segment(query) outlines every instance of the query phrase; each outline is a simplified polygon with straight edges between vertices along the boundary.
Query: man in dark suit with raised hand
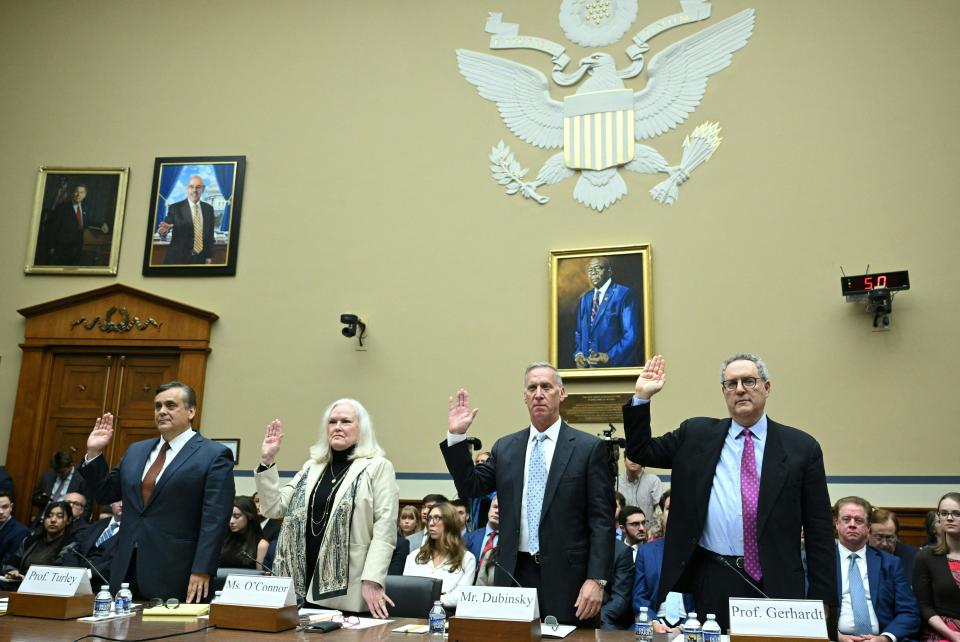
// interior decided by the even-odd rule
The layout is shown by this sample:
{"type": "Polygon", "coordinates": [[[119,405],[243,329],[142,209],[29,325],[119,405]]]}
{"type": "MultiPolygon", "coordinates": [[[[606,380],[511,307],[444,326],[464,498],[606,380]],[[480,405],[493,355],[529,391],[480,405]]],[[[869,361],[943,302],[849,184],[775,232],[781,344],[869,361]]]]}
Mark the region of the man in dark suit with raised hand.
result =
{"type": "Polygon", "coordinates": [[[98,419],[87,441],[87,455],[80,471],[90,484],[98,501],[105,504],[123,500],[123,520],[111,570],[111,590],[116,591],[122,581],[130,581],[136,595],[143,597],[179,598],[188,602],[200,602],[208,597],[210,577],[215,574],[235,495],[232,454],[225,446],[206,439],[193,430],[191,423],[196,413],[196,397],[192,388],[179,381],[158,385],[155,398],[155,422],[161,438],[138,441],[129,447],[117,467],[110,471],[102,454],[113,434],[113,416],[109,413],[98,419]]]}
{"type": "Polygon", "coordinates": [[[649,399],[665,385],[663,357],[649,359],[636,383],[636,395],[623,409],[628,457],[639,464],[672,470],[670,527],[666,535],[658,604],[668,591],[693,592],[698,613],[715,613],[722,628],[729,628],[728,597],[810,598],[823,600],[827,607],[833,607],[827,626],[833,628],[837,598],[833,528],[821,448],[814,438],[799,430],[777,423],[764,413],[771,386],[767,366],[758,356],[741,352],[725,360],[721,367],[721,388],[730,416],[724,419],[699,417],[686,420],[675,431],[651,438],[649,399]],[[800,528],[804,529],[809,585],[806,591],[800,552],[800,528]]]}
{"type": "Polygon", "coordinates": [[[208,203],[199,200],[205,189],[205,184],[200,176],[195,175],[190,178],[186,186],[186,199],[170,205],[164,220],[158,227],[158,233],[163,237],[172,230],[173,235],[164,258],[164,264],[211,264],[213,259],[215,214],[212,206],[208,203]]]}
{"type": "Polygon", "coordinates": [[[470,408],[468,391],[461,389],[450,400],[447,438],[440,446],[460,496],[480,497],[496,490],[500,508],[499,554],[495,580],[497,586],[511,586],[514,576],[522,586],[537,588],[541,616],[554,615],[561,623],[596,626],[605,587],[612,571],[614,535],[614,505],[612,479],[607,469],[607,451],[600,439],[572,428],[560,419],[559,409],[565,393],[560,375],[551,363],[532,363],[526,370],[523,398],[530,416],[530,426],[496,441],[489,460],[474,466],[465,434],[478,412],[470,408]]]}

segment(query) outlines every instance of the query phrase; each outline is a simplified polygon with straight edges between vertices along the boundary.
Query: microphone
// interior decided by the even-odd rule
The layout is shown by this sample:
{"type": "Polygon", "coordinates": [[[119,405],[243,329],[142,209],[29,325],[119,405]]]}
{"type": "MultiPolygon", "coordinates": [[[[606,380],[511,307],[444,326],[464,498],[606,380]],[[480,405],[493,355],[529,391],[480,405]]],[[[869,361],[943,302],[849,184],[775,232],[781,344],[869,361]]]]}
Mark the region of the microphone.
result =
{"type": "Polygon", "coordinates": [[[494,566],[504,572],[513,582],[518,588],[524,588],[509,571],[508,571],[497,561],[493,561],[494,566]]]}
{"type": "Polygon", "coordinates": [[[475,450],[482,450],[482,443],[480,438],[474,437],[469,437],[464,440],[475,450]]]}
{"type": "Polygon", "coordinates": [[[765,599],[772,599],[758,587],[750,577],[743,574],[737,568],[730,564],[728,560],[722,556],[715,554],[714,558],[720,561],[748,583],[751,587],[765,599]]]}
{"type": "Polygon", "coordinates": [[[77,542],[71,542],[62,549],[57,556],[57,561],[62,561],[64,556],[69,553],[75,554],[85,562],[89,568],[91,570],[99,577],[104,585],[109,585],[110,583],[99,571],[91,561],[79,550],[77,542]]]}
{"type": "MultiPolygon", "coordinates": [[[[252,561],[257,565],[271,574],[269,575],[275,576],[274,571],[267,565],[259,561],[244,550],[240,550],[240,556],[252,561]]],[[[298,610],[303,608],[306,601],[305,597],[295,592],[298,610]]]]}

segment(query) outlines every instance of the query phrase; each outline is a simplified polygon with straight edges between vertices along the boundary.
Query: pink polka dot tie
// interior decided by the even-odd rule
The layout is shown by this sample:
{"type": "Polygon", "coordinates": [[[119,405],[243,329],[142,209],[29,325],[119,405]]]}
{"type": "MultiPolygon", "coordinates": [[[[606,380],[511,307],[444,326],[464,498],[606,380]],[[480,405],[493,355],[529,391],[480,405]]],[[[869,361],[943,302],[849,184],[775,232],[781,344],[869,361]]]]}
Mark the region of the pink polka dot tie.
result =
{"type": "Polygon", "coordinates": [[[759,491],[759,483],[752,434],[749,429],[743,429],[744,440],[740,474],[741,486],[744,556],[745,570],[754,580],[758,581],[762,578],[757,539],[757,511],[759,491]]]}

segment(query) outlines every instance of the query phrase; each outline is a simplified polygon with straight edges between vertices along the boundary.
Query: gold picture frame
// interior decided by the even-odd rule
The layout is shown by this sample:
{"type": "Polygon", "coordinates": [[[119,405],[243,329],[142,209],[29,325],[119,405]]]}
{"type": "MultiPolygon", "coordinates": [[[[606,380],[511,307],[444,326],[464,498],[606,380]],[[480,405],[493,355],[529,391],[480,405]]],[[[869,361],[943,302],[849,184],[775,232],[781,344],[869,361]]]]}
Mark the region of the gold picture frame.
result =
{"type": "Polygon", "coordinates": [[[25,269],[26,274],[83,275],[117,275],[129,168],[54,167],[42,166],[38,170],[38,175],[25,269]]]}
{"type": "Polygon", "coordinates": [[[638,377],[646,360],[653,352],[651,248],[649,244],[551,251],[549,269],[550,305],[549,338],[549,358],[565,379],[638,377]],[[602,289],[603,295],[594,307],[598,287],[602,289]]]}

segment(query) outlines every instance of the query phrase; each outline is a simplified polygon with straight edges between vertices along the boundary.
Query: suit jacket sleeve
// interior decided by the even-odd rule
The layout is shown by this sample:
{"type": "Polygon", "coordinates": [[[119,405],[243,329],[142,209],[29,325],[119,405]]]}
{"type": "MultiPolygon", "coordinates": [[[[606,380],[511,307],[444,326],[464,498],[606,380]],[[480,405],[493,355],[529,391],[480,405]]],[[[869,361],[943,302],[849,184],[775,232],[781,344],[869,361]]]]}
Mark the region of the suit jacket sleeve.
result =
{"type": "Polygon", "coordinates": [[[615,500],[611,476],[607,467],[608,457],[606,447],[602,441],[595,440],[587,466],[587,513],[586,517],[589,530],[589,558],[587,568],[587,578],[598,579],[609,577],[614,561],[613,555],[615,538],[614,515],[615,500]]]}
{"type": "Polygon", "coordinates": [[[219,560],[222,544],[228,528],[235,495],[233,471],[234,464],[232,454],[225,447],[209,442],[222,450],[214,460],[206,473],[203,491],[203,507],[199,534],[191,572],[215,575],[219,560]]]}
{"type": "Polygon", "coordinates": [[[621,363],[625,365],[632,364],[634,359],[643,358],[637,356],[638,328],[638,308],[635,293],[631,288],[624,288],[625,290],[620,311],[620,323],[621,335],[619,341],[607,351],[610,363],[621,363]]]}
{"type": "Polygon", "coordinates": [[[652,439],[650,415],[651,402],[634,406],[628,402],[623,408],[623,415],[626,440],[626,455],[630,460],[642,465],[668,469],[673,469],[673,461],[682,444],[685,421],[677,430],[652,439]]]}
{"type": "Polygon", "coordinates": [[[119,465],[112,470],[108,470],[105,457],[101,454],[91,461],[80,465],[77,470],[90,487],[92,496],[101,504],[109,504],[121,499],[120,469],[119,465]]]}
{"type": "Polygon", "coordinates": [[[203,244],[201,258],[206,259],[212,259],[215,240],[214,230],[215,222],[215,216],[214,211],[211,205],[201,201],[202,223],[203,228],[202,232],[203,244]]]}
{"type": "MultiPolygon", "coordinates": [[[[884,598],[889,601],[892,596],[892,603],[884,607],[893,609],[894,617],[885,626],[881,626],[881,633],[888,632],[896,636],[899,642],[918,633],[920,621],[917,601],[903,572],[901,562],[895,557],[891,555],[884,558],[883,573],[888,579],[888,583],[892,583],[895,595],[884,598]]],[[[881,577],[881,581],[887,578],[881,577]]]]}
{"type": "Polygon", "coordinates": [[[397,539],[397,520],[399,501],[399,495],[394,468],[391,461],[381,458],[366,469],[370,474],[370,484],[373,495],[373,533],[361,574],[361,580],[371,581],[385,587],[385,579],[397,539]]]}
{"type": "Polygon", "coordinates": [[[448,469],[454,481],[457,490],[460,497],[482,497],[496,490],[496,459],[499,448],[500,440],[495,443],[491,451],[492,455],[486,462],[475,465],[470,455],[468,442],[464,441],[451,446],[447,445],[446,438],[440,444],[441,451],[448,469]]]}
{"type": "Polygon", "coordinates": [[[803,478],[803,485],[801,489],[801,505],[807,566],[808,585],[807,598],[823,600],[827,606],[838,606],[835,533],[832,521],[829,496],[825,475],[822,451],[819,445],[811,439],[813,451],[808,459],[803,478]]]}
{"type": "Polygon", "coordinates": [[[255,472],[255,482],[258,495],[260,499],[260,511],[263,516],[273,519],[285,517],[292,497],[301,477],[308,474],[312,460],[308,460],[297,474],[290,482],[281,487],[279,473],[277,464],[262,472],[255,472]]]}
{"type": "Polygon", "coordinates": [[[642,545],[636,559],[634,584],[633,589],[633,612],[638,614],[641,607],[647,607],[650,614],[651,620],[656,617],[656,608],[652,602],[656,597],[655,591],[659,588],[651,584],[650,574],[653,570],[646,567],[647,560],[642,545]]]}
{"type": "Polygon", "coordinates": [[[632,555],[632,549],[625,545],[615,547],[617,551],[612,581],[608,586],[610,590],[601,609],[601,623],[604,628],[621,628],[629,624],[631,611],[631,594],[634,582],[634,565],[632,555]]]}

